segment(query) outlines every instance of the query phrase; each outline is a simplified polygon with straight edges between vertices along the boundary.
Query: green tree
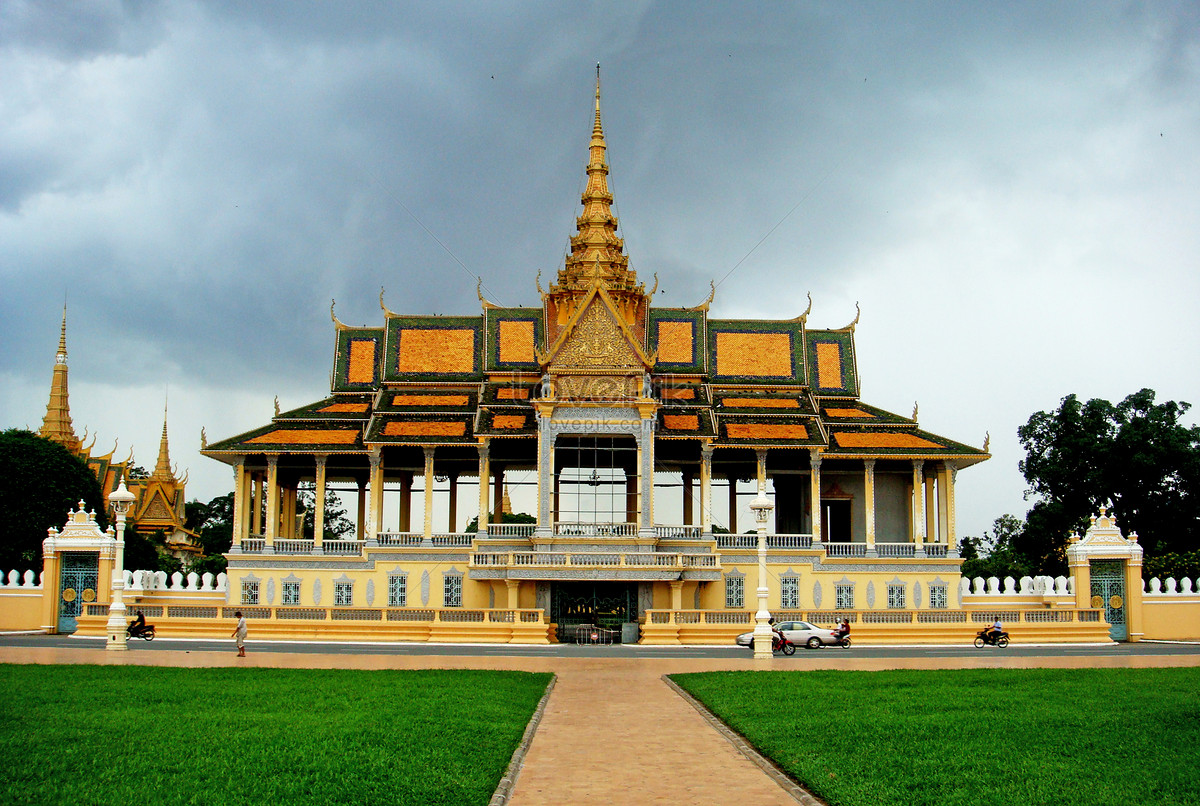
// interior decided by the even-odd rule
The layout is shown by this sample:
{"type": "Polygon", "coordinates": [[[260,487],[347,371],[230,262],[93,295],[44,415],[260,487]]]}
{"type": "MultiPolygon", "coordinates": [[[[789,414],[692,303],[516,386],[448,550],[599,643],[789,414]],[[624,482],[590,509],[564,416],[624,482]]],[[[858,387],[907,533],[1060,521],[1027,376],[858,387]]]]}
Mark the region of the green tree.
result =
{"type": "Polygon", "coordinates": [[[964,537],[960,543],[963,560],[961,571],[963,576],[972,579],[978,577],[996,577],[1002,579],[1008,575],[1017,579],[1034,573],[1034,569],[1029,559],[1019,552],[1016,547],[1019,543],[1025,528],[1025,523],[1011,514],[1005,514],[995,520],[991,532],[985,531],[981,537],[964,537]]]}
{"type": "Polygon", "coordinates": [[[81,500],[89,511],[95,510],[99,527],[104,530],[108,524],[105,501],[99,483],[85,463],[60,445],[24,429],[10,429],[0,432],[0,467],[5,468],[0,478],[0,567],[5,574],[10,570],[39,570],[42,565],[42,544],[49,528],[62,529],[69,514],[81,500]]]}
{"type": "MultiPolygon", "coordinates": [[[[322,540],[334,540],[353,537],[356,533],[356,525],[349,518],[338,495],[331,490],[326,489],[322,540]]],[[[305,482],[298,485],[297,498],[297,514],[303,517],[303,534],[306,539],[314,539],[315,527],[315,483],[305,482]]]]}
{"type": "Polygon", "coordinates": [[[124,536],[125,543],[123,564],[128,571],[163,571],[169,574],[181,570],[182,565],[179,560],[168,553],[166,546],[166,533],[161,529],[146,535],[127,527],[124,536]]]}
{"type": "Polygon", "coordinates": [[[1065,572],[1065,548],[1071,532],[1082,533],[1101,503],[1109,502],[1125,533],[1136,531],[1148,556],[1200,548],[1200,429],[1180,422],[1191,405],[1172,401],[1156,404],[1154,390],[1142,389],[1115,405],[1098,398],[1081,403],[1074,394],[1063,398],[1057,411],[1035,413],[1017,432],[1027,456],[1019,465],[1030,487],[1025,495],[1037,497],[1026,518],[1026,527],[1014,546],[1040,571],[1059,574],[1065,572]]]}
{"type": "Polygon", "coordinates": [[[199,574],[208,573],[218,574],[226,570],[227,561],[224,555],[232,547],[233,493],[231,492],[212,499],[206,503],[194,500],[185,504],[185,526],[198,534],[197,540],[203,549],[203,555],[190,561],[188,570],[199,574]]]}
{"type": "MultiPolygon", "coordinates": [[[[537,524],[537,517],[525,513],[502,513],[498,522],[493,515],[489,523],[520,524],[537,524]]],[[[478,515],[468,523],[464,529],[465,534],[478,531],[478,515]]]]}

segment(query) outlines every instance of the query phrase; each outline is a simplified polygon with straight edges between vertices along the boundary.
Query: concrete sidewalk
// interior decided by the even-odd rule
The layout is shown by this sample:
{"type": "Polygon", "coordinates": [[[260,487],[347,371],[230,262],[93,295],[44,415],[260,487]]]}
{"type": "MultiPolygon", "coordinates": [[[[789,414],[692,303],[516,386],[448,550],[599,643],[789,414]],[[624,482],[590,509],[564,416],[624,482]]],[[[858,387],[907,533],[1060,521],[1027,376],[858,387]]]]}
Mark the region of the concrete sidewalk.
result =
{"type": "Polygon", "coordinates": [[[553,672],[558,678],[509,799],[511,806],[578,804],[795,804],[797,800],[737,749],[662,679],[664,674],[722,670],[756,670],[938,668],[1109,667],[1192,666],[1200,664],[1200,656],[1012,658],[993,653],[971,658],[864,658],[840,653],[809,659],[802,668],[787,657],[758,662],[750,658],[721,660],[669,659],[351,655],[337,653],[333,644],[329,653],[253,653],[240,660],[233,651],[109,652],[95,645],[64,648],[0,647],[1,663],[148,665],[203,667],[359,668],[364,669],[477,668],[553,672]]]}

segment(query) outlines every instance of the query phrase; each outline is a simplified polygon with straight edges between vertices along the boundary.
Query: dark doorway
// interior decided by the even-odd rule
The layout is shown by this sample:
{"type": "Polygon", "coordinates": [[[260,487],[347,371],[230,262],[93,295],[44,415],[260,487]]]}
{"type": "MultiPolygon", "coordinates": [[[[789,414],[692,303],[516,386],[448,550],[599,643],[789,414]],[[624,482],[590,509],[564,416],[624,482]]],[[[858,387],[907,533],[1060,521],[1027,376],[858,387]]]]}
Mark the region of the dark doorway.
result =
{"type": "Polygon", "coordinates": [[[581,581],[577,582],[556,582],[551,584],[551,620],[557,624],[557,637],[560,642],[621,643],[622,624],[638,621],[638,583],[581,581]]]}
{"type": "Polygon", "coordinates": [[[851,501],[847,499],[822,499],[822,540],[829,542],[851,542],[852,538],[851,529],[851,501]]]}

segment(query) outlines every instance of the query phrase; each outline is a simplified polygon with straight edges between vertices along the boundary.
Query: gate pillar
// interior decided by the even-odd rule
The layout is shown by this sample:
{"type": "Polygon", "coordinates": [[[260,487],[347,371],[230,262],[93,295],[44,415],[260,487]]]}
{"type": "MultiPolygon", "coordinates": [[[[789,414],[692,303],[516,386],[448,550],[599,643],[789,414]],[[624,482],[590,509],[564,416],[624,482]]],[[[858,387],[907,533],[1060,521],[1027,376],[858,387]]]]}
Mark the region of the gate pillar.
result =
{"type": "Polygon", "coordinates": [[[1107,507],[1101,505],[1098,515],[1090,517],[1090,524],[1084,536],[1072,535],[1066,552],[1074,585],[1077,607],[1102,609],[1111,627],[1110,634],[1114,640],[1139,641],[1143,635],[1141,574],[1143,551],[1134,532],[1126,538],[1117,526],[1115,517],[1108,514],[1107,507]]]}
{"type": "Polygon", "coordinates": [[[62,531],[48,529],[48,536],[43,542],[43,627],[52,633],[73,631],[75,617],[84,613],[88,604],[109,604],[115,556],[116,540],[111,526],[107,534],[100,531],[93,512],[86,512],[84,502],[80,500],[78,510],[71,512],[62,531]]]}

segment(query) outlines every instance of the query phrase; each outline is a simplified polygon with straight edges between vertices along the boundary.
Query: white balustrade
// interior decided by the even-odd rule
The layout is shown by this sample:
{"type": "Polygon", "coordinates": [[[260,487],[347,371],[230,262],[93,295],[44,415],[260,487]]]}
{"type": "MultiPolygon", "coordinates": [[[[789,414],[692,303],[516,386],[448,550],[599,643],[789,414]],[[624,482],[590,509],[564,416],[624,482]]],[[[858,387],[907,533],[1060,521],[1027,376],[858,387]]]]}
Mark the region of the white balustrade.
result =
{"type": "Polygon", "coordinates": [[[633,536],[637,534],[637,524],[628,522],[614,523],[560,522],[555,523],[555,534],[559,536],[575,536],[602,537],[633,536]]]}
{"type": "Polygon", "coordinates": [[[274,544],[276,553],[292,555],[301,554],[312,554],[315,545],[315,541],[302,539],[277,539],[274,544]]]}
{"type": "MultiPolygon", "coordinates": [[[[894,558],[915,557],[915,543],[885,543],[877,542],[875,545],[877,555],[882,558],[894,558]]],[[[835,555],[829,550],[834,546],[839,544],[834,544],[826,543],[826,549],[829,556],[853,556],[851,555],[835,555]]]]}
{"type": "Polygon", "coordinates": [[[654,536],[659,539],[697,539],[702,535],[702,530],[700,526],[692,525],[657,525],[653,527],[654,536]]]}
{"type": "Polygon", "coordinates": [[[505,537],[531,537],[535,528],[535,524],[489,524],[487,528],[488,536],[505,537]]]}

